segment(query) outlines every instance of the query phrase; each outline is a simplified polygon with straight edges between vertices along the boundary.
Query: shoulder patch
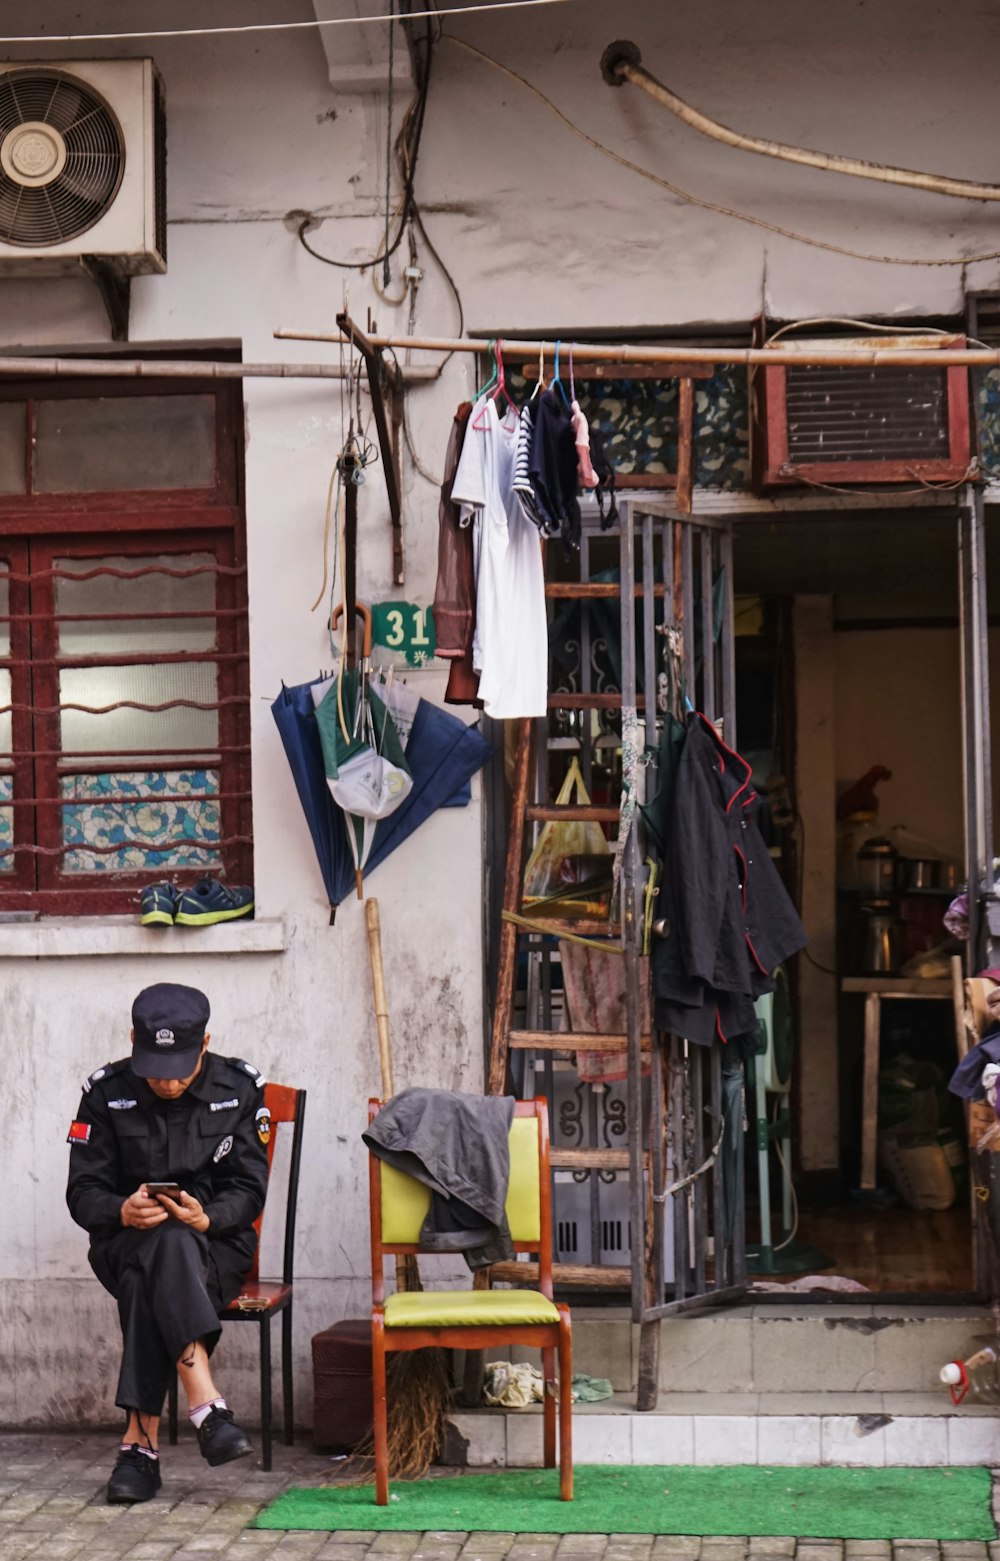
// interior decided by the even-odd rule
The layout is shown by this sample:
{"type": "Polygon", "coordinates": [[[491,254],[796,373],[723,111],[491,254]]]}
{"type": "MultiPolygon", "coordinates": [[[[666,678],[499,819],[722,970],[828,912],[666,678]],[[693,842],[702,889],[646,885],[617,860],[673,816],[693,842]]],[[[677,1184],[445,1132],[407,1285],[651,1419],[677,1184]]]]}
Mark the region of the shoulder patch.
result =
{"type": "Polygon", "coordinates": [[[98,1068],[84,1080],[82,1085],[84,1093],[89,1093],[95,1084],[121,1071],[126,1067],[128,1059],[121,1059],[115,1062],[110,1062],[98,1068]]]}
{"type": "Polygon", "coordinates": [[[228,1057],[227,1061],[231,1067],[248,1079],[259,1088],[263,1088],[267,1081],[266,1077],[252,1064],[242,1059],[228,1057]]]}
{"type": "Polygon", "coordinates": [[[85,1145],[89,1143],[92,1131],[91,1123],[72,1121],[67,1137],[67,1143],[71,1145],[85,1145]]]}

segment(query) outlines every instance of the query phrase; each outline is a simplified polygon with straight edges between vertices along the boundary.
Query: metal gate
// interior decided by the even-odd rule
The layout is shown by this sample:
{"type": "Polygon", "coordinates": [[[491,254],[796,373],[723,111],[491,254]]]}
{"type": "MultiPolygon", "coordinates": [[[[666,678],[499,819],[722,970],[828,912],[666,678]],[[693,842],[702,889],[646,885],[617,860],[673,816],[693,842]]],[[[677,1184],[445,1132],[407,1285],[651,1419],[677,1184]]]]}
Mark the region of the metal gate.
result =
{"type": "MultiPolygon", "coordinates": [[[[644,831],[636,804],[657,791],[657,753],[665,715],[699,709],[735,745],[732,541],[729,523],[681,515],[665,499],[622,499],[617,523],[605,526],[595,507],[586,508],[577,565],[550,554],[546,595],[555,602],[548,720],[535,726],[534,811],[552,802],[558,765],[569,751],[577,758],[597,815],[601,802],[622,800],[623,818],[619,920],[625,963],[624,1079],[586,1081],[594,1069],[548,1049],[511,1054],[520,1093],[547,1095],[552,1126],[556,1252],[564,1282],[629,1291],[633,1319],[643,1325],[640,1402],[655,1400],[655,1358],[659,1319],[671,1313],[736,1299],[746,1288],[743,1181],[743,1070],[738,1059],[651,1031],[644,946],[656,901],[647,897],[644,831]]],[[[529,934],[522,945],[526,960],[519,991],[525,1032],[559,1031],[562,1015],[560,946],[552,937],[529,934]]]]}

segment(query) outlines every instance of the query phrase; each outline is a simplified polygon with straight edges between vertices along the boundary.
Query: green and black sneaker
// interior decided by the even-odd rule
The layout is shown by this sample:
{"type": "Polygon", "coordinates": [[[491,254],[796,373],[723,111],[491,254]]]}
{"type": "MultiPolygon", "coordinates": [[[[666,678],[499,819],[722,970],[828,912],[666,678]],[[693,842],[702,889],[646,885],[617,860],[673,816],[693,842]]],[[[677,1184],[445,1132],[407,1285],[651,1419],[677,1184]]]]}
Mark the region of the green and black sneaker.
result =
{"type": "Polygon", "coordinates": [[[178,890],[169,882],[161,882],[146,886],[141,892],[140,901],[140,921],[142,925],[170,925],[174,923],[178,900],[178,890]]]}
{"type": "Polygon", "coordinates": [[[174,919],[179,926],[205,926],[241,918],[252,917],[254,910],[254,890],[250,887],[229,887],[215,880],[205,879],[179,894],[174,919]]]}

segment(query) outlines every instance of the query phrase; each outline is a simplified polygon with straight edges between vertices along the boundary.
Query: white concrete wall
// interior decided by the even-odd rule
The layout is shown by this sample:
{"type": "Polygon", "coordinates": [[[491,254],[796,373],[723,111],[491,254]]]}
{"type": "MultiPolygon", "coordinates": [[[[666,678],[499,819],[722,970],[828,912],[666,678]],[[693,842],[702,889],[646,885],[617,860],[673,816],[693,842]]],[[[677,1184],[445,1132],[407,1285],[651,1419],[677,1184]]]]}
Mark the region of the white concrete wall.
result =
{"type": "MultiPolygon", "coordinates": [[[[0,1422],[101,1420],[110,1412],[115,1333],[112,1305],[86,1273],[85,1242],[62,1208],[65,1133],[80,1076],[124,1047],[128,1002],[142,983],[182,975],[211,993],[217,1043],[310,1090],[300,1243],[299,1404],[307,1413],[308,1338],[316,1328],[364,1307],[366,1201],[358,1133],[366,1095],[378,1085],[362,913],[346,904],[333,929],[267,706],[283,679],[307,678],[327,659],[322,614],[308,614],[320,580],[323,498],[343,426],[335,385],[250,383],[245,387],[257,896],[260,917],[286,919],[285,953],[3,960],[2,1092],[12,1186],[0,1216],[0,1422]]],[[[630,32],[653,70],[711,113],[749,131],[885,161],[991,178],[1000,112],[995,19],[970,1],[888,0],[873,8],[708,0],[698,7],[580,4],[448,21],[446,30],[473,41],[535,83],[590,134],[701,196],[860,250],[928,257],[996,247],[995,210],[791,169],[709,145],[630,88],[608,89],[597,74],[600,51],[615,33],[630,32]]],[[[835,256],[686,204],[584,146],[521,86],[447,41],[438,50],[418,185],[428,228],[457,280],[472,327],[573,329],[746,319],[762,307],[781,315],[958,310],[960,269],[893,267],[835,256]]],[[[330,217],[311,239],[341,258],[370,254],[379,236],[377,195],[384,158],[384,102],[330,91],[327,56],[314,33],[299,32],[233,39],[6,49],[15,58],[152,52],[166,80],[169,110],[170,273],[134,284],[134,340],[239,338],[246,358],[321,356],[321,348],[271,341],[276,325],[329,329],[349,281],[351,310],[362,320],[370,303],[383,326],[405,323],[374,296],[369,278],[324,268],[305,254],[281,220],[294,207],[330,217]]],[[[371,882],[381,898],[399,1080],[475,1087],[481,1078],[480,816],[478,804],[437,818],[371,882]]],[[[107,340],[106,322],[86,282],[0,283],[0,330],[5,343],[47,347],[107,340]]],[[[409,470],[406,479],[406,596],[425,603],[433,591],[437,534],[434,490],[409,470]]],[[[412,433],[425,464],[439,470],[451,409],[468,387],[469,364],[454,359],[437,385],[412,394],[412,433]]],[[[32,31],[164,25],[163,7],[137,0],[64,7],[45,0],[29,7],[32,31]]],[[[376,467],[362,495],[361,596],[391,595],[388,518],[376,467]]],[[[416,329],[452,332],[456,309],[434,261],[425,253],[416,329]]],[[[185,2],[170,7],[169,26],[248,19],[246,6],[185,2]]],[[[309,19],[307,0],[272,0],[267,18],[309,19]]],[[[967,269],[969,285],[997,285],[1000,269],[994,261],[967,269]]],[[[251,1348],[226,1339],[227,1382],[251,1348]]],[[[236,1399],[253,1404],[252,1372],[239,1367],[236,1399]]]]}

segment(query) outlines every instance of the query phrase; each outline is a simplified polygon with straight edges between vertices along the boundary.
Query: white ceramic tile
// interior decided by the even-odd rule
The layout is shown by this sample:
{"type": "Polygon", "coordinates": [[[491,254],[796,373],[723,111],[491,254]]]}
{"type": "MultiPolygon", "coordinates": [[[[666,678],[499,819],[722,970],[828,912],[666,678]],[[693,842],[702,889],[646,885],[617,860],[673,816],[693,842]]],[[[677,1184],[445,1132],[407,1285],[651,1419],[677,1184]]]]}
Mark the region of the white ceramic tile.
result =
{"type": "Polygon", "coordinates": [[[590,1415],[585,1417],[574,1417],[573,1428],[573,1457],[576,1464],[622,1464],[627,1465],[632,1463],[632,1429],[635,1416],[606,1416],[590,1415]]]}
{"type": "Polygon", "coordinates": [[[736,1465],[757,1463],[757,1416],[697,1416],[693,1417],[695,1463],[699,1465],[736,1465]]]}
{"type": "Polygon", "coordinates": [[[947,1422],[943,1416],[923,1417],[902,1417],[891,1420],[884,1430],[886,1466],[940,1466],[948,1464],[948,1445],[947,1422]]]}
{"type": "Polygon", "coordinates": [[[995,1466],[1000,1463],[1000,1423],[997,1419],[975,1418],[964,1418],[959,1414],[947,1419],[949,1463],[955,1465],[973,1465],[980,1464],[995,1466]]]}
{"type": "Polygon", "coordinates": [[[856,1416],[828,1416],[821,1420],[821,1455],[823,1464],[837,1466],[854,1466],[883,1467],[885,1463],[885,1432],[881,1429],[861,1435],[858,1434],[858,1420],[856,1416]]]}
{"type": "Polygon", "coordinates": [[[519,1412],[513,1411],[506,1414],[506,1461],[508,1466],[519,1467],[541,1467],[543,1463],[543,1422],[541,1413],[526,1411],[519,1412]]]}
{"type": "Polygon", "coordinates": [[[761,1416],[758,1422],[758,1462],[763,1465],[794,1466],[817,1466],[821,1460],[821,1422],[819,1416],[772,1416],[761,1416]]]}
{"type": "Polygon", "coordinates": [[[694,1463],[694,1430],[693,1417],[689,1414],[644,1414],[633,1421],[632,1456],[634,1464],[659,1465],[689,1465],[694,1463]]]}

